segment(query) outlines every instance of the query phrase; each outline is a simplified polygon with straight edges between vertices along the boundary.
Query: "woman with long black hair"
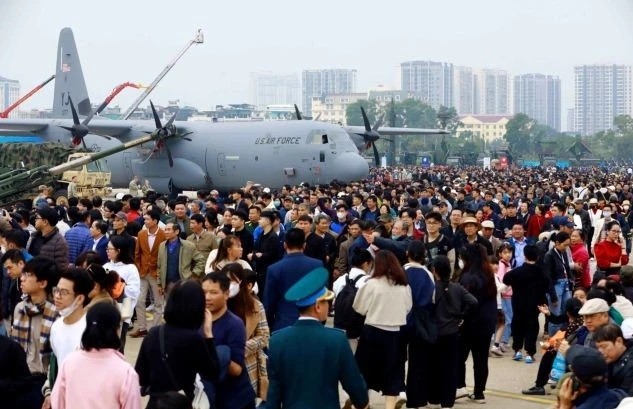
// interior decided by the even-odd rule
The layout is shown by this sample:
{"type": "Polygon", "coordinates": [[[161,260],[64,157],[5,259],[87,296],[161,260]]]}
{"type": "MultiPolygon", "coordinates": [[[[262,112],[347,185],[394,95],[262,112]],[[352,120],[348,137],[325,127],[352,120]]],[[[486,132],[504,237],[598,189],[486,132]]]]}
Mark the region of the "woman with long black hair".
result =
{"type": "Polygon", "coordinates": [[[490,341],[495,329],[497,313],[497,303],[496,299],[497,289],[493,271],[488,261],[486,249],[479,244],[474,243],[465,245],[459,252],[459,256],[465,265],[457,281],[478,300],[478,305],[470,314],[465,317],[461,330],[460,342],[461,356],[462,361],[458,368],[457,398],[467,396],[473,401],[479,403],[485,403],[484,393],[489,372],[488,367],[488,352],[490,341]],[[466,361],[471,351],[473,356],[474,375],[475,385],[473,394],[468,395],[465,387],[466,361]]]}
{"type": "Polygon", "coordinates": [[[406,344],[400,328],[407,323],[407,315],[412,307],[412,298],[406,275],[394,254],[390,251],[381,250],[376,253],[373,276],[359,289],[354,301],[353,307],[355,311],[366,317],[356,353],[356,360],[369,389],[380,391],[385,397],[385,409],[395,409],[399,393],[405,390],[404,377],[404,368],[406,356],[406,344]]]}

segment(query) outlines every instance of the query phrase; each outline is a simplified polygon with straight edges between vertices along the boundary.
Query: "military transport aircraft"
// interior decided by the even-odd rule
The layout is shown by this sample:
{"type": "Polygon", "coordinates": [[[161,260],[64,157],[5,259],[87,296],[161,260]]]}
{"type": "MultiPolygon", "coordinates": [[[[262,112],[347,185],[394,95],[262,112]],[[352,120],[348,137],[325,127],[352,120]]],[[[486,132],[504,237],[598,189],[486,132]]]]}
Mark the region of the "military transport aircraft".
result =
{"type": "Polygon", "coordinates": [[[372,147],[377,160],[379,156],[374,144],[382,135],[422,134],[437,135],[446,131],[432,129],[371,127],[364,112],[365,127],[343,126],[308,120],[261,122],[221,123],[174,121],[174,116],[163,123],[152,105],[154,120],[116,120],[94,119],[73,35],[70,28],[65,28],[60,32],[57,61],[53,113],[55,119],[0,120],[0,135],[39,135],[43,142],[71,142],[76,146],[82,145],[92,150],[99,151],[151,134],[159,136],[153,141],[113,155],[105,159],[112,174],[112,187],[126,187],[134,175],[147,180],[160,193],[176,193],[183,190],[214,189],[223,190],[244,185],[248,179],[272,188],[303,182],[312,184],[327,183],[333,180],[350,181],[363,179],[368,173],[369,165],[359,152],[372,147]],[[80,123],[80,115],[85,117],[80,123]]]}

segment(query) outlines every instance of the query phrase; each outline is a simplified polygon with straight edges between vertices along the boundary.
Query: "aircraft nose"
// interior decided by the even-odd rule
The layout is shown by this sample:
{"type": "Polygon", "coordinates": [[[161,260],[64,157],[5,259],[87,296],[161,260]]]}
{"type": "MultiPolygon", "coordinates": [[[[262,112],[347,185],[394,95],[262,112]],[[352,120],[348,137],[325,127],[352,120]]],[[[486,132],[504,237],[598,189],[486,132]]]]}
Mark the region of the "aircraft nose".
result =
{"type": "Polygon", "coordinates": [[[339,156],[336,160],[334,169],[335,171],[333,177],[340,180],[349,181],[358,181],[367,177],[369,170],[369,164],[363,157],[356,153],[346,152],[339,156]]]}

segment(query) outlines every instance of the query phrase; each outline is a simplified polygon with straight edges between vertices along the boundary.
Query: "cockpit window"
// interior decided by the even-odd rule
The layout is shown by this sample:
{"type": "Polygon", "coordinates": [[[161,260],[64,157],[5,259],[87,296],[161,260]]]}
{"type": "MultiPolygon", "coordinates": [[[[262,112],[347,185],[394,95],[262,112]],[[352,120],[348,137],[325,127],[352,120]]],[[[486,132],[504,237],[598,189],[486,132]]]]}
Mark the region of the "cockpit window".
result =
{"type": "Polygon", "coordinates": [[[309,135],[306,139],[306,143],[311,144],[327,144],[329,143],[329,139],[326,131],[324,130],[312,130],[309,135]]]}

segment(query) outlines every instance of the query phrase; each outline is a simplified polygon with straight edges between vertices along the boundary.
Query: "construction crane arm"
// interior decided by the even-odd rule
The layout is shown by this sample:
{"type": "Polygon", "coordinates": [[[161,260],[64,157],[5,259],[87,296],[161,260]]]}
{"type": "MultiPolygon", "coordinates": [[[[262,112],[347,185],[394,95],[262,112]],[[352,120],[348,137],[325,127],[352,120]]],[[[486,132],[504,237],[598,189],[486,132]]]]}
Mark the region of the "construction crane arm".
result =
{"type": "Polygon", "coordinates": [[[204,41],[204,36],[200,28],[193,39],[189,41],[186,45],[166,67],[161,72],[147,88],[132,104],[121,116],[121,119],[128,119],[137,108],[153,90],[163,78],[173,67],[191,46],[195,44],[202,44],[204,41]]]}
{"type": "Polygon", "coordinates": [[[9,113],[30,97],[41,89],[56,77],[52,74],[49,78],[39,85],[32,89],[32,90],[12,104],[2,112],[0,112],[0,118],[8,118],[9,113]]]}

